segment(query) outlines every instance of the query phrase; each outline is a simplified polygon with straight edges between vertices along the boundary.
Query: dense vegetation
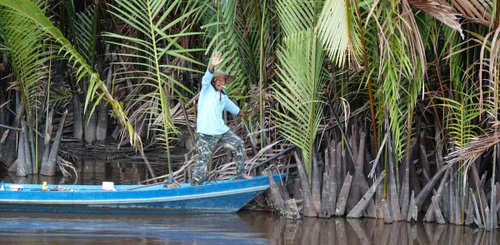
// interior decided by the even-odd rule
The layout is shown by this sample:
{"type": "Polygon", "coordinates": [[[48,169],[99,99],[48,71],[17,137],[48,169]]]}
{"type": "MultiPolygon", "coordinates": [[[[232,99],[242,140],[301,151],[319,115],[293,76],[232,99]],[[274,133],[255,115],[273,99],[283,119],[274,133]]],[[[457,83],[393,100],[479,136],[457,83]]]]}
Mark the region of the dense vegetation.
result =
{"type": "MultiPolygon", "coordinates": [[[[0,115],[1,157],[5,166],[15,169],[18,175],[39,174],[54,175],[56,163],[65,161],[57,153],[61,136],[71,124],[71,136],[88,144],[113,141],[116,145],[130,144],[147,160],[144,149],[161,146],[168,166],[164,174],[181,179],[180,172],[191,167],[189,158],[180,170],[172,166],[171,149],[181,142],[194,141],[195,107],[200,78],[213,50],[223,51],[223,69],[238,78],[226,90],[251,116],[241,122],[230,118],[230,123],[247,142],[250,156],[249,167],[256,165],[266,156],[280,154],[291,144],[298,149],[295,155],[282,154],[281,164],[296,163],[301,182],[304,215],[328,217],[337,215],[381,217],[388,222],[414,219],[461,224],[472,224],[489,229],[496,229],[500,196],[496,164],[499,158],[500,2],[493,0],[390,0],[386,1],[282,0],[134,0],[58,1],[0,0],[0,78],[2,82],[0,115]],[[53,134],[52,125],[59,129],[53,134]]],[[[151,178],[156,175],[150,167],[151,178]]]]}

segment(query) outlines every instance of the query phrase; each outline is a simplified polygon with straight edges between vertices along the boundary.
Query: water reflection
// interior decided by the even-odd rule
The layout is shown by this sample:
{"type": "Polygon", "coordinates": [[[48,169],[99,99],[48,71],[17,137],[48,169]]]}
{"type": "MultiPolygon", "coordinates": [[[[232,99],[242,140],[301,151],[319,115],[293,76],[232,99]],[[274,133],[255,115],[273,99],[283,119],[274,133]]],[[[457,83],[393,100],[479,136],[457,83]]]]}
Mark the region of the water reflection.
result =
{"type": "Polygon", "coordinates": [[[359,244],[378,244],[396,245],[405,244],[423,245],[464,244],[497,244],[497,231],[493,232],[487,232],[483,230],[470,227],[451,225],[441,225],[424,223],[412,224],[405,222],[400,222],[392,224],[384,224],[382,220],[372,219],[326,219],[306,218],[302,220],[296,221],[281,219],[271,216],[264,216],[260,214],[247,213],[240,216],[260,232],[265,233],[268,240],[268,244],[276,245],[331,244],[348,245],[359,244]]]}
{"type": "MultiPolygon", "coordinates": [[[[299,221],[283,219],[267,213],[241,212],[235,215],[121,215],[55,214],[25,213],[0,213],[0,244],[150,244],[262,244],[281,245],[338,244],[342,245],[369,244],[386,244],[390,245],[409,244],[427,245],[462,244],[497,244],[497,231],[487,232],[481,229],[452,225],[441,225],[420,223],[414,224],[403,222],[392,224],[384,224],[382,220],[370,219],[319,219],[305,218],[299,221]]],[[[147,171],[144,164],[121,162],[115,160],[111,162],[101,161],[84,161],[78,167],[79,178],[75,180],[66,180],[59,177],[46,177],[30,176],[22,178],[0,173],[0,178],[8,182],[23,183],[39,183],[43,181],[57,183],[99,184],[103,181],[113,181],[118,184],[131,184],[147,178],[147,171]]],[[[162,164],[154,167],[164,167],[162,164]]]]}
{"type": "Polygon", "coordinates": [[[233,215],[106,215],[72,214],[10,213],[0,213],[0,239],[3,244],[137,244],[267,244],[274,245],[333,244],[345,245],[366,244],[386,244],[390,245],[409,244],[426,245],[431,244],[497,244],[497,232],[487,232],[469,227],[418,223],[414,224],[403,222],[392,224],[384,224],[381,220],[369,219],[317,219],[307,218],[297,221],[284,219],[266,213],[246,212],[241,212],[233,215]]]}
{"type": "Polygon", "coordinates": [[[126,244],[267,244],[267,240],[246,223],[237,215],[174,215],[127,215],[123,216],[113,215],[46,214],[34,213],[0,213],[0,239],[3,244],[126,244]]]}

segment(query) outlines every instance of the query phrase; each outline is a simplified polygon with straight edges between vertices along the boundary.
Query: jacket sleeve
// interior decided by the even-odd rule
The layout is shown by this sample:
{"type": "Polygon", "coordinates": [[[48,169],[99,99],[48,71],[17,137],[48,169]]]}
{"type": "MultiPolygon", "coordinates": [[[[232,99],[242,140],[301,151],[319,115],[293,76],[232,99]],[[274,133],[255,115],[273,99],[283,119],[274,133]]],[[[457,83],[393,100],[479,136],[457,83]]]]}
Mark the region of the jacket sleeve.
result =
{"type": "Polygon", "coordinates": [[[202,79],[202,87],[205,87],[211,84],[211,81],[213,77],[213,72],[212,74],[208,68],[207,69],[202,79]]]}
{"type": "Polygon", "coordinates": [[[227,100],[225,104],[224,109],[225,110],[229,112],[235,116],[239,114],[240,110],[240,109],[233,101],[228,98],[226,98],[227,100]]]}

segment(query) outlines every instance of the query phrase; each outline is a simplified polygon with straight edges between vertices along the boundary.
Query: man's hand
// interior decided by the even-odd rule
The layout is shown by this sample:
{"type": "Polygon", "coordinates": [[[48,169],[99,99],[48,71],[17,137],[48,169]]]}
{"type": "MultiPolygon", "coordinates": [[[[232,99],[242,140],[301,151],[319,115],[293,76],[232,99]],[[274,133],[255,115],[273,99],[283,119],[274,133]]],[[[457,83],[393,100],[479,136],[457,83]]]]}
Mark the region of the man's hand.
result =
{"type": "Polygon", "coordinates": [[[223,59],[221,59],[221,53],[217,51],[215,51],[210,64],[209,67],[210,72],[214,72],[216,66],[220,65],[222,63],[223,59]]]}
{"type": "Polygon", "coordinates": [[[241,118],[246,119],[247,117],[246,111],[245,113],[244,111],[240,109],[240,111],[238,115],[237,116],[241,118]]]}

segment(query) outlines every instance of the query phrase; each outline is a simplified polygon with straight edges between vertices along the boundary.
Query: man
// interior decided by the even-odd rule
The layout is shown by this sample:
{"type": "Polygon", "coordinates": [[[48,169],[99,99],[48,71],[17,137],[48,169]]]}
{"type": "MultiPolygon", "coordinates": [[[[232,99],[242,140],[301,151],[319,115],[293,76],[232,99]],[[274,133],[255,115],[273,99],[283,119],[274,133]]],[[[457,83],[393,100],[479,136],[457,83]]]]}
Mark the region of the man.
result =
{"type": "Polygon", "coordinates": [[[229,148],[235,152],[235,158],[237,169],[237,178],[252,178],[244,174],[244,165],[246,157],[245,149],[243,140],[233,133],[225,123],[222,117],[223,110],[227,111],[236,116],[245,117],[245,113],[232,101],[228,97],[224,92],[223,89],[226,84],[234,79],[235,77],[222,72],[215,71],[215,68],[222,63],[221,52],[215,52],[206,72],[202,79],[202,86],[199,97],[197,108],[197,128],[198,140],[196,144],[197,160],[196,159],[192,183],[194,185],[201,185],[206,179],[206,172],[207,165],[211,158],[214,149],[217,144],[221,144],[225,147],[229,148]]]}

